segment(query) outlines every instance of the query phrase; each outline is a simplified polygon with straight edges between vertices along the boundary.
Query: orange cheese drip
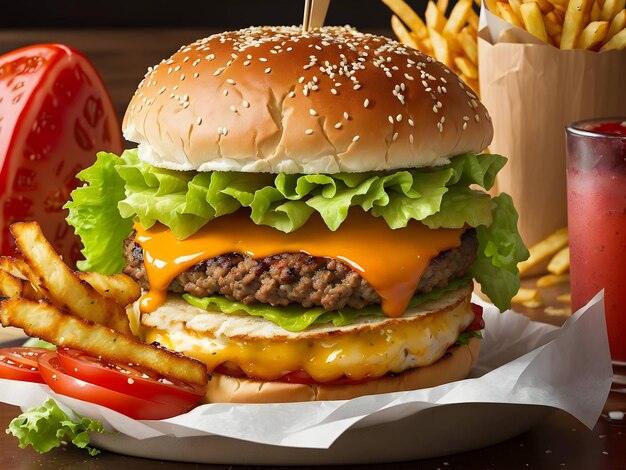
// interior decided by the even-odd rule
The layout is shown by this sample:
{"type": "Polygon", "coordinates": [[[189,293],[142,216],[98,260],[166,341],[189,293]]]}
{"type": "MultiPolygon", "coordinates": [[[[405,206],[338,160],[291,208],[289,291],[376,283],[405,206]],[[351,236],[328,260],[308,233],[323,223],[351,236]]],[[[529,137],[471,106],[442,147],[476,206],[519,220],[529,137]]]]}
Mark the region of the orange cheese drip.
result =
{"type": "Polygon", "coordinates": [[[319,216],[315,215],[302,227],[296,231],[288,234],[266,226],[254,224],[246,210],[220,217],[210,222],[193,235],[183,240],[177,240],[167,227],[158,224],[147,230],[135,223],[136,239],[143,249],[146,271],[151,289],[141,298],[140,307],[143,312],[152,312],[165,301],[168,286],[175,277],[201,261],[230,253],[242,253],[259,260],[275,254],[301,252],[314,256],[338,259],[350,266],[364,278],[381,297],[383,313],[390,317],[397,317],[402,315],[431,259],[446,249],[458,247],[463,229],[441,229],[433,230],[415,221],[411,221],[406,228],[392,230],[382,218],[369,215],[360,210],[352,210],[347,218],[335,232],[330,231],[319,216]]]}

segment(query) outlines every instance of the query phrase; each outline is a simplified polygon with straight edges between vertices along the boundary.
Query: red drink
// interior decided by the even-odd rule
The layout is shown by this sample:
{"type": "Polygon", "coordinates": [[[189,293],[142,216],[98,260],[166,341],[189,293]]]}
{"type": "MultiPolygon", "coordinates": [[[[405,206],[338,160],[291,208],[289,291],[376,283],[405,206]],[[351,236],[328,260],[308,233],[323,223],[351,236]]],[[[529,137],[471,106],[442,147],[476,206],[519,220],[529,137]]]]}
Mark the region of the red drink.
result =
{"type": "Polygon", "coordinates": [[[572,308],[576,310],[584,305],[601,290],[605,288],[605,310],[611,356],[614,361],[626,362],[626,119],[618,119],[574,123],[567,127],[567,149],[568,221],[570,241],[572,308]]]}

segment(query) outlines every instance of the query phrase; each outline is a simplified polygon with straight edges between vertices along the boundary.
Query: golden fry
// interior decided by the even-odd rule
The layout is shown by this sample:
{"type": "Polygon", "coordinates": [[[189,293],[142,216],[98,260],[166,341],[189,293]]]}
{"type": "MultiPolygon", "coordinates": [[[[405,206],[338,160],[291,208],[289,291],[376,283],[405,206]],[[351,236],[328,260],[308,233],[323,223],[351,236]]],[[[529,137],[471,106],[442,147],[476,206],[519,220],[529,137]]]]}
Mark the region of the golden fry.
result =
{"type": "Polygon", "coordinates": [[[107,326],[123,333],[131,334],[124,307],[103,296],[87,283],[80,280],[67,266],[45,238],[37,222],[19,222],[11,225],[11,231],[14,237],[18,248],[24,259],[32,270],[36,278],[32,283],[38,289],[40,285],[47,291],[46,297],[56,305],[84,319],[107,326]]]}
{"type": "Polygon", "coordinates": [[[557,296],[556,299],[557,301],[563,303],[571,303],[571,293],[568,293],[557,296]]]}
{"type": "Polygon", "coordinates": [[[101,295],[112,299],[118,304],[122,306],[126,306],[134,302],[140,297],[141,293],[139,286],[132,278],[124,274],[105,275],[95,272],[77,272],[76,275],[82,280],[86,282],[96,289],[101,295]]]}
{"type": "Polygon", "coordinates": [[[416,41],[401,21],[396,15],[392,15],[391,20],[391,25],[392,29],[396,35],[400,42],[411,47],[418,49],[419,47],[416,41]]]}
{"type": "Polygon", "coordinates": [[[534,267],[539,265],[546,261],[568,244],[568,232],[567,228],[562,228],[550,235],[545,239],[536,244],[529,249],[530,253],[530,257],[525,261],[519,263],[518,267],[522,276],[534,267]]]}
{"type": "Polygon", "coordinates": [[[473,80],[478,79],[478,68],[471,61],[464,57],[455,57],[454,62],[458,68],[464,75],[473,80]]]}
{"type": "Polygon", "coordinates": [[[30,336],[37,337],[56,345],[78,349],[96,357],[101,357],[111,362],[133,363],[154,370],[165,376],[200,385],[206,385],[208,378],[206,366],[200,362],[165,349],[143,343],[133,337],[119,333],[107,327],[84,320],[70,314],[65,313],[46,301],[35,302],[23,299],[7,299],[0,304],[0,320],[4,326],[12,326],[21,328],[30,336]]]}
{"type": "Polygon", "coordinates": [[[548,264],[547,269],[551,274],[560,275],[568,271],[570,266],[570,260],[569,247],[566,246],[557,252],[553,257],[548,264]]]}
{"type": "Polygon", "coordinates": [[[452,62],[451,60],[449,47],[447,42],[445,38],[435,30],[429,29],[429,33],[432,44],[433,52],[435,58],[446,65],[451,66],[452,62]]]}
{"type": "Polygon", "coordinates": [[[437,1],[436,5],[440,12],[445,15],[446,12],[448,7],[448,0],[437,0],[437,1]]]}
{"type": "Polygon", "coordinates": [[[623,50],[626,46],[626,29],[623,29],[612,37],[609,41],[604,44],[600,49],[600,51],[611,50],[611,49],[618,50],[623,50]]]}
{"type": "Polygon", "coordinates": [[[584,28],[579,37],[577,44],[577,48],[590,50],[603,41],[607,33],[609,26],[609,21],[593,21],[584,28]]]}
{"type": "Polygon", "coordinates": [[[420,39],[427,37],[428,33],[426,26],[424,23],[414,10],[403,0],[382,0],[420,39]]]}
{"type": "Polygon", "coordinates": [[[523,288],[522,286],[512,300],[513,303],[518,303],[535,302],[541,300],[541,296],[539,290],[537,289],[523,288]]]}
{"type": "Polygon", "coordinates": [[[624,10],[626,4],[626,0],[605,0],[605,1],[602,7],[601,16],[601,20],[606,21],[611,21],[620,11],[624,10]]]}
{"type": "Polygon", "coordinates": [[[477,42],[476,37],[471,35],[470,28],[466,26],[466,27],[462,29],[458,36],[458,39],[463,51],[473,64],[478,65],[478,59],[477,42]]]}
{"type": "Polygon", "coordinates": [[[548,274],[539,278],[536,283],[537,287],[542,288],[549,287],[560,284],[569,282],[570,278],[569,274],[562,274],[558,275],[552,274],[548,274]]]}
{"type": "Polygon", "coordinates": [[[548,36],[546,31],[541,12],[538,3],[534,2],[521,4],[521,14],[527,31],[545,43],[549,42],[548,36]]]}
{"type": "Polygon", "coordinates": [[[433,29],[438,32],[442,32],[445,26],[447,21],[443,13],[439,10],[434,2],[430,0],[425,11],[425,19],[427,27],[433,29]]]}
{"type": "Polygon", "coordinates": [[[570,308],[559,308],[551,306],[549,306],[544,309],[544,311],[547,315],[554,316],[560,316],[569,317],[572,313],[570,308]]]}
{"type": "Polygon", "coordinates": [[[613,19],[610,24],[609,29],[607,33],[605,38],[605,42],[607,42],[620,31],[626,28],[626,9],[621,10],[613,19]]]}
{"type": "Polygon", "coordinates": [[[511,6],[507,3],[497,2],[497,5],[500,16],[506,21],[518,27],[523,29],[524,27],[522,23],[513,10],[511,6]]]}
{"type": "Polygon", "coordinates": [[[564,24],[562,36],[560,44],[560,49],[574,49],[578,40],[578,38],[583,28],[583,20],[591,10],[592,4],[591,0],[570,0],[567,9],[564,20],[564,24]]]}
{"type": "Polygon", "coordinates": [[[41,296],[33,287],[29,281],[13,275],[6,271],[0,269],[0,296],[11,298],[25,298],[33,300],[39,300],[41,296]]]}
{"type": "MultiPolygon", "coordinates": [[[[547,0],[522,0],[524,4],[525,3],[537,3],[540,9],[543,14],[546,14],[550,12],[555,9],[554,5],[547,0]]],[[[509,0],[509,4],[510,3],[512,2],[509,0]]]]}
{"type": "Polygon", "coordinates": [[[450,14],[447,22],[443,30],[443,34],[451,36],[457,34],[465,24],[469,13],[472,9],[472,0],[459,0],[453,8],[450,14]]]}

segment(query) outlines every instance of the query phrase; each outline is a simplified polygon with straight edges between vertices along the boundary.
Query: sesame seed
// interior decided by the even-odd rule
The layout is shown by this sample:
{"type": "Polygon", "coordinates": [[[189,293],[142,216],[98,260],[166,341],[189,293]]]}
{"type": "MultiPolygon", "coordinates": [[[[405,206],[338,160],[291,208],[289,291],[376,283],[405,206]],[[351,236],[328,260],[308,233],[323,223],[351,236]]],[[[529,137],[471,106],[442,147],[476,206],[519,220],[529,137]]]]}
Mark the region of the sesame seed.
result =
{"type": "Polygon", "coordinates": [[[238,112],[236,107],[234,106],[230,106],[231,111],[235,113],[237,113],[238,112]]]}
{"type": "Polygon", "coordinates": [[[193,77],[196,78],[200,77],[199,76],[199,73],[197,72],[195,73],[194,73],[193,77]]]}
{"type": "Polygon", "coordinates": [[[229,78],[225,81],[228,81],[226,82],[232,85],[236,85],[236,83],[233,79],[229,78]]]}
{"type": "Polygon", "coordinates": [[[269,67],[265,69],[265,73],[268,74],[271,72],[271,67],[270,69],[269,67]]]}
{"type": "Polygon", "coordinates": [[[468,121],[471,119],[467,116],[463,116],[462,120],[463,119],[464,121],[468,121]]]}
{"type": "Polygon", "coordinates": [[[437,126],[438,128],[440,133],[444,132],[443,131],[443,126],[440,121],[439,123],[438,121],[437,126]]]}
{"type": "Polygon", "coordinates": [[[183,74],[181,74],[180,79],[182,81],[184,81],[185,77],[185,75],[183,74]]]}
{"type": "Polygon", "coordinates": [[[220,67],[222,68],[219,68],[215,71],[213,75],[215,76],[219,76],[225,69],[225,67],[220,67]]]}
{"type": "Polygon", "coordinates": [[[197,121],[197,124],[198,126],[202,124],[202,117],[198,117],[196,123],[197,121]]]}
{"type": "Polygon", "coordinates": [[[478,122],[480,121],[479,115],[477,113],[475,116],[475,121],[478,122]]]}
{"type": "Polygon", "coordinates": [[[300,84],[304,82],[305,79],[304,76],[302,76],[298,79],[298,83],[300,83],[300,84]]]}
{"type": "Polygon", "coordinates": [[[295,97],[295,93],[296,92],[292,91],[290,92],[289,92],[288,96],[291,98],[295,97]]]}
{"type": "Polygon", "coordinates": [[[267,62],[267,58],[259,58],[259,61],[263,62],[267,62]]]}
{"type": "Polygon", "coordinates": [[[394,119],[393,116],[389,115],[388,117],[388,121],[392,124],[394,123],[394,119]]]}
{"type": "Polygon", "coordinates": [[[352,140],[353,144],[354,143],[360,140],[360,136],[359,135],[355,135],[353,139],[352,140]]]}
{"type": "Polygon", "coordinates": [[[392,74],[388,71],[386,71],[386,75],[388,78],[392,78],[392,74]]]}
{"type": "Polygon", "coordinates": [[[334,88],[333,88],[330,90],[333,95],[337,95],[338,93],[336,89],[334,88]]]}
{"type": "Polygon", "coordinates": [[[349,120],[350,119],[350,115],[346,112],[344,112],[343,115],[346,120],[349,120]]]}
{"type": "Polygon", "coordinates": [[[412,145],[414,142],[414,138],[413,134],[410,134],[409,137],[409,141],[412,145]]]}
{"type": "Polygon", "coordinates": [[[465,130],[467,129],[468,125],[468,123],[467,122],[463,122],[463,124],[462,129],[465,130]]]}
{"type": "Polygon", "coordinates": [[[312,109],[310,109],[309,112],[312,116],[318,116],[318,114],[316,110],[312,109]]]}
{"type": "Polygon", "coordinates": [[[432,109],[434,113],[438,113],[438,108],[435,104],[432,109]]]}
{"type": "Polygon", "coordinates": [[[361,85],[359,84],[355,84],[357,85],[354,85],[353,89],[355,90],[359,90],[361,87],[361,85]]]}
{"type": "Polygon", "coordinates": [[[410,126],[414,127],[414,120],[413,122],[412,118],[408,118],[408,122],[410,126]]]}
{"type": "Polygon", "coordinates": [[[228,89],[224,89],[223,91],[223,95],[226,96],[228,95],[228,89]]]}
{"type": "Polygon", "coordinates": [[[249,102],[245,100],[244,100],[242,104],[244,108],[249,108],[250,106],[249,102]]]}
{"type": "Polygon", "coordinates": [[[128,378],[128,384],[132,385],[133,383],[134,385],[134,380],[132,378],[128,378]]]}
{"type": "Polygon", "coordinates": [[[306,135],[310,135],[313,134],[314,131],[311,129],[307,129],[305,132],[306,135]]]}
{"type": "Polygon", "coordinates": [[[396,141],[399,135],[399,133],[397,132],[395,132],[392,137],[392,141],[396,141]]]}
{"type": "Polygon", "coordinates": [[[247,60],[243,62],[244,66],[249,66],[251,62],[250,60],[247,60]]]}
{"type": "Polygon", "coordinates": [[[399,122],[403,121],[402,120],[402,115],[400,114],[399,113],[396,117],[396,121],[399,122]]]}
{"type": "Polygon", "coordinates": [[[189,106],[189,102],[188,101],[183,103],[182,102],[182,107],[185,108],[187,108],[189,106]]]}
{"type": "Polygon", "coordinates": [[[228,133],[228,130],[225,126],[222,130],[222,133],[225,137],[228,133]]]}
{"type": "Polygon", "coordinates": [[[369,99],[365,99],[363,103],[363,105],[366,109],[369,105],[369,99]]]}
{"type": "Polygon", "coordinates": [[[340,129],[342,127],[342,123],[341,122],[337,122],[334,126],[336,129],[340,129]]]}

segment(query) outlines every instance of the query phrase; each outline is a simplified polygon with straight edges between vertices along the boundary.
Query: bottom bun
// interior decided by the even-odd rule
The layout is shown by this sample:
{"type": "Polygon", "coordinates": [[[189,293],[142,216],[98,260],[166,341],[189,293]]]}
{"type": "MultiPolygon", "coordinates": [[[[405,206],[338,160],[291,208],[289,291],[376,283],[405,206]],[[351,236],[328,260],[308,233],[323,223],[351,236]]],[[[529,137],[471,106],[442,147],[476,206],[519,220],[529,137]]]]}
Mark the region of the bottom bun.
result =
{"type": "Polygon", "coordinates": [[[240,378],[214,373],[209,382],[205,402],[210,403],[228,402],[237,403],[279,403],[324,400],[345,400],[360,396],[428,388],[466,378],[477,359],[480,347],[480,340],[472,337],[468,344],[455,346],[449,349],[443,357],[429,366],[411,369],[399,374],[391,375],[352,385],[299,384],[279,382],[265,382],[244,378],[240,378]]]}

